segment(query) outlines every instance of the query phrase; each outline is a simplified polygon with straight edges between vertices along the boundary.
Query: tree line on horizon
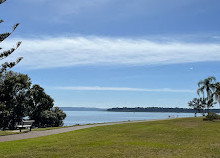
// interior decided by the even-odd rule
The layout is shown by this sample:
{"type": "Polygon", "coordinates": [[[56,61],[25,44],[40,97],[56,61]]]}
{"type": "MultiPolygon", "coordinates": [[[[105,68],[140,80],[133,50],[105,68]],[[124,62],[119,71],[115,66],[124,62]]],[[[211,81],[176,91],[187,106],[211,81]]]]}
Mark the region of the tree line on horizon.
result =
{"type": "MultiPolygon", "coordinates": [[[[190,108],[177,108],[179,107],[174,108],[158,107],[133,107],[135,108],[128,107],[124,107],[122,108],[119,107],[115,108],[111,108],[107,109],[107,111],[124,112],[168,112],[185,113],[193,113],[198,112],[194,109],[190,108]]],[[[210,109],[210,112],[220,113],[220,109],[210,109]]]]}

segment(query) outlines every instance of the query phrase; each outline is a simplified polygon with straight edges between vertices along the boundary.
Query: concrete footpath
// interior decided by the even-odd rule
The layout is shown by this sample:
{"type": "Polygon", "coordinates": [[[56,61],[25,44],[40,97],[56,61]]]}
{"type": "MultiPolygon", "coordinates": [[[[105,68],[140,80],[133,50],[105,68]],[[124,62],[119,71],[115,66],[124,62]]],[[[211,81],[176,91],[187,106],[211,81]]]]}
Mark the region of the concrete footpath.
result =
{"type": "Polygon", "coordinates": [[[39,137],[44,136],[58,134],[73,131],[88,128],[100,126],[114,125],[117,124],[131,123],[142,122],[153,121],[157,121],[155,120],[143,120],[141,121],[131,121],[119,122],[115,122],[99,124],[84,125],[76,126],[69,127],[56,129],[41,131],[31,131],[27,133],[16,134],[12,135],[0,136],[0,142],[4,142],[17,140],[21,140],[26,139],[39,137]]]}

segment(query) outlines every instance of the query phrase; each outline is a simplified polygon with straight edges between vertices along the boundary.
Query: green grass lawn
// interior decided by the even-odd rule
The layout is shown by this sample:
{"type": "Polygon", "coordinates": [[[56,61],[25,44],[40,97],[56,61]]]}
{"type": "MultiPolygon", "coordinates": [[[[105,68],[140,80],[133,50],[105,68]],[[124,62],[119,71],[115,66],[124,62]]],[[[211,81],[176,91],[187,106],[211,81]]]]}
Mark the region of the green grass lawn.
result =
{"type": "MultiPolygon", "coordinates": [[[[0,136],[3,136],[17,134],[26,133],[30,131],[30,129],[22,129],[21,132],[16,132],[9,130],[4,131],[0,131],[0,136]]],[[[76,126],[84,126],[82,125],[72,125],[74,126],[69,126],[55,127],[40,128],[32,128],[32,131],[40,131],[51,130],[55,129],[66,128],[76,126]]],[[[102,123],[92,123],[95,124],[104,124],[102,123]]],[[[84,124],[87,125],[93,125],[91,124],[84,124]]]]}
{"type": "MultiPolygon", "coordinates": [[[[29,129],[22,129],[22,132],[13,132],[9,130],[4,131],[0,131],[0,136],[12,135],[17,134],[25,133],[29,132],[29,129]]],[[[62,127],[52,127],[50,128],[42,128],[32,129],[32,131],[39,131],[48,130],[60,128],[64,128],[62,127]]]]}
{"type": "Polygon", "coordinates": [[[180,119],[148,122],[140,123],[133,123],[117,125],[95,127],[66,133],[42,137],[24,140],[0,143],[0,157],[56,157],[92,158],[93,157],[101,158],[105,157],[112,158],[133,158],[138,157],[142,158],[149,157],[151,158],[156,157],[162,158],[171,157],[197,158],[202,157],[213,157],[220,158],[220,122],[202,121],[202,118],[186,118],[180,119]]]}
{"type": "Polygon", "coordinates": [[[18,132],[14,132],[6,131],[0,131],[0,136],[9,135],[18,134],[18,132]]]}
{"type": "MultiPolygon", "coordinates": [[[[4,131],[0,131],[0,136],[10,135],[17,134],[26,133],[30,131],[30,129],[22,129],[21,132],[13,132],[9,130],[4,131]]],[[[63,127],[54,127],[40,128],[33,128],[32,131],[41,131],[50,130],[62,128],[72,127],[70,126],[65,126],[63,127]]]]}
{"type": "Polygon", "coordinates": [[[41,128],[37,128],[31,130],[33,131],[41,131],[50,130],[62,128],[71,127],[69,126],[65,126],[63,127],[55,127],[41,128]]]}

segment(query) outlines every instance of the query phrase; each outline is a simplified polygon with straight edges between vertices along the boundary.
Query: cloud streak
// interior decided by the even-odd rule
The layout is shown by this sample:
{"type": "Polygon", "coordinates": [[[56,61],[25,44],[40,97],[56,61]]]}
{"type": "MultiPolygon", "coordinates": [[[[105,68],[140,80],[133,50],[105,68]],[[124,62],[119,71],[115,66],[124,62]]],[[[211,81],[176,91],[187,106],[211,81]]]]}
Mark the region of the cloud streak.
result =
{"type": "Polygon", "coordinates": [[[32,38],[34,39],[26,38],[17,40],[17,39],[7,41],[3,46],[5,48],[10,48],[17,41],[22,40],[23,42],[20,48],[12,55],[12,59],[18,56],[23,56],[24,60],[18,65],[31,69],[37,69],[61,67],[67,67],[83,65],[123,65],[127,66],[146,65],[160,65],[169,64],[190,63],[197,62],[220,61],[220,44],[216,43],[197,43],[175,42],[157,42],[144,39],[115,38],[95,37],[48,37],[42,38],[32,38]]]}
{"type": "Polygon", "coordinates": [[[73,87],[69,86],[67,87],[54,87],[53,89],[63,90],[78,91],[123,91],[144,92],[165,92],[182,93],[192,93],[196,92],[194,90],[180,89],[171,89],[167,88],[157,89],[145,89],[137,88],[121,87],[105,87],[95,86],[91,87],[83,86],[79,86],[73,87]]]}

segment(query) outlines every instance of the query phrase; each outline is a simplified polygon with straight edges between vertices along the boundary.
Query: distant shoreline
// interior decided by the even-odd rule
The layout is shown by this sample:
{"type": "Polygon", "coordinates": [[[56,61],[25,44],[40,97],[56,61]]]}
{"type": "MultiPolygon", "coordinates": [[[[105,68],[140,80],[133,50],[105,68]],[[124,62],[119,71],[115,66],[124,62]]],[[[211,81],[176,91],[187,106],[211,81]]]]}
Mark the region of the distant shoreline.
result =
{"type": "MultiPolygon", "coordinates": [[[[140,107],[130,108],[126,107],[120,108],[111,108],[107,109],[101,108],[97,108],[79,107],[59,107],[64,111],[100,111],[117,112],[155,112],[172,113],[193,113],[197,112],[193,109],[185,108],[172,108],[154,107],[145,107],[147,108],[140,107]]],[[[209,113],[210,112],[220,113],[220,109],[209,109],[209,113]]],[[[201,110],[201,114],[202,112],[206,113],[208,111],[206,110],[202,111],[201,110]]]]}
{"type": "MultiPolygon", "coordinates": [[[[193,109],[183,108],[171,108],[155,107],[149,107],[145,108],[141,107],[131,108],[124,107],[122,108],[113,108],[107,109],[107,111],[116,112],[162,112],[167,113],[165,112],[174,113],[193,113],[197,112],[197,113],[199,112],[193,109]]],[[[209,109],[209,113],[210,112],[220,113],[220,109],[209,109]]],[[[207,109],[203,111],[200,111],[200,113],[206,113],[208,110],[207,109]]]]}
{"type": "Polygon", "coordinates": [[[108,108],[105,109],[97,108],[93,107],[95,108],[83,107],[59,107],[64,111],[106,111],[107,109],[108,108]]]}

